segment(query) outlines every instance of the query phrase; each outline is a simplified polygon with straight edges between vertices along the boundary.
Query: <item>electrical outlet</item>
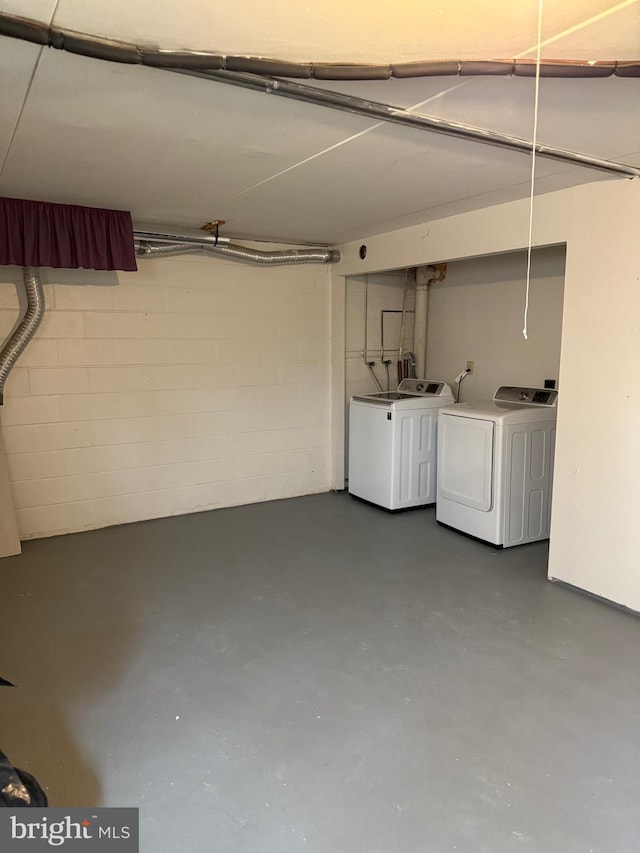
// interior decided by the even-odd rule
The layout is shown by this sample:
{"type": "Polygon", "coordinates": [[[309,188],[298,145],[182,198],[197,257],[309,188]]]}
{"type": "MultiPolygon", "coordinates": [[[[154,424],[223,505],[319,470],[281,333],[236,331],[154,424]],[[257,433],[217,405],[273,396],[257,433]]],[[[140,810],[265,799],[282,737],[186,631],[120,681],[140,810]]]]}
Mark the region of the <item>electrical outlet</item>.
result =
{"type": "Polygon", "coordinates": [[[468,371],[469,375],[473,375],[474,373],[474,361],[471,360],[466,362],[466,368],[468,371]]]}

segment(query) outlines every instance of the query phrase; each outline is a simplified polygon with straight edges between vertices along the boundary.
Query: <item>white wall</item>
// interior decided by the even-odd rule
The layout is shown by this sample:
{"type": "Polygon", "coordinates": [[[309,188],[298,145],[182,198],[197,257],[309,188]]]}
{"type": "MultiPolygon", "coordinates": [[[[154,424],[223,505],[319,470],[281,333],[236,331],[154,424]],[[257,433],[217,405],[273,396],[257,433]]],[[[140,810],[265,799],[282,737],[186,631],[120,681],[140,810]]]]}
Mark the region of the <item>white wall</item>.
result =
{"type": "MultiPolygon", "coordinates": [[[[640,347],[640,242],[637,237],[640,220],[640,180],[610,179],[540,196],[535,200],[534,246],[567,244],[559,385],[560,389],[549,567],[548,575],[640,611],[640,441],[640,372],[636,369],[640,347]]],[[[527,246],[528,202],[517,201],[365,239],[368,250],[365,262],[359,259],[360,240],[342,246],[342,260],[335,270],[334,293],[338,292],[344,276],[519,250],[527,246]]],[[[339,445],[333,449],[338,459],[342,451],[339,445]]]]}
{"type": "Polygon", "coordinates": [[[447,381],[455,388],[454,380],[469,360],[474,360],[474,373],[463,380],[459,399],[472,402],[491,398],[499,384],[542,386],[546,378],[558,380],[564,279],[564,247],[557,246],[534,250],[532,257],[527,341],[522,335],[527,259],[524,251],[448,263],[445,281],[430,285],[427,345],[427,363],[429,376],[447,381]]]}
{"type": "MultiPolygon", "coordinates": [[[[330,286],[327,266],[257,268],[214,259],[182,257],[139,261],[139,273],[102,274],[82,271],[45,271],[48,313],[39,331],[8,380],[0,419],[18,524],[23,539],[181,513],[321,491],[329,489],[330,391],[330,286]]],[[[17,310],[16,288],[7,282],[20,278],[21,270],[4,268],[0,285],[0,339],[12,329],[17,310]]]]}
{"type": "MultiPolygon", "coordinates": [[[[381,362],[381,311],[401,311],[403,306],[403,295],[407,279],[404,272],[385,273],[350,277],[346,283],[346,329],[345,333],[346,367],[345,400],[349,400],[353,393],[370,393],[379,390],[362,358],[365,347],[365,288],[369,291],[366,300],[368,316],[366,350],[369,360],[375,361],[375,373],[385,389],[387,385],[386,369],[381,362]]],[[[398,348],[400,344],[401,314],[384,314],[385,360],[391,359],[390,374],[390,386],[394,391],[398,384],[397,371],[398,348]]],[[[413,350],[413,314],[415,299],[415,283],[411,280],[407,286],[405,306],[406,310],[404,340],[406,349],[413,350]]]]}
{"type": "Polygon", "coordinates": [[[600,196],[586,197],[580,211],[580,233],[568,244],[560,381],[561,388],[549,568],[549,575],[640,611],[640,355],[640,181],[611,183],[600,196]]]}

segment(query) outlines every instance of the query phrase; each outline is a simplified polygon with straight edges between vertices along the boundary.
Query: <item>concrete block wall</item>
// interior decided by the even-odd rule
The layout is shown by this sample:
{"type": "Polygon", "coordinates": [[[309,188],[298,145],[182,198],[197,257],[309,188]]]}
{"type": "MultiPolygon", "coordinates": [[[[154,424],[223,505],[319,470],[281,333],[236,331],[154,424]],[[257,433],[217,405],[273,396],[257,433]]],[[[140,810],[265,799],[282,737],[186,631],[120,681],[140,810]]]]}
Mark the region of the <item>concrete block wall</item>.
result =
{"type": "MultiPolygon", "coordinates": [[[[320,265],[271,268],[250,267],[216,259],[183,257],[140,261],[138,274],[43,270],[48,315],[8,380],[0,421],[19,533],[25,539],[139,520],[322,491],[329,489],[330,403],[330,294],[328,268],[320,265]]],[[[19,269],[4,268],[0,285],[0,340],[12,330],[17,316],[19,269]]]]}

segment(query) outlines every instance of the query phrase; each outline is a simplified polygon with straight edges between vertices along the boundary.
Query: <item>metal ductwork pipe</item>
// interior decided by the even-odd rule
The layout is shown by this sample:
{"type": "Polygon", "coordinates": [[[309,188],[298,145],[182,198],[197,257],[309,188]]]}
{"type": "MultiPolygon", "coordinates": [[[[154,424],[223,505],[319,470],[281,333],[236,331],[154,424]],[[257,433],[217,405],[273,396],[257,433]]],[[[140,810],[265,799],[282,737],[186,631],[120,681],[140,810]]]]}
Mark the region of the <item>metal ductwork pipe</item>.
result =
{"type": "Polygon", "coordinates": [[[35,334],[44,316],[45,310],[45,304],[44,293],[37,269],[33,267],[24,267],[23,272],[24,287],[27,299],[27,307],[24,315],[20,323],[0,352],[0,405],[3,405],[3,396],[5,383],[16,362],[35,334]]]}
{"type": "Polygon", "coordinates": [[[534,149],[538,156],[567,164],[581,166],[620,176],[640,177],[640,170],[637,166],[608,160],[537,142],[503,133],[442,118],[438,116],[415,113],[409,109],[366,99],[345,93],[322,89],[292,81],[266,77],[248,73],[236,73],[228,71],[173,70],[177,73],[214,81],[276,96],[300,101],[381,121],[470,141],[482,143],[531,155],[534,149]]]}
{"type": "Polygon", "coordinates": [[[147,240],[136,240],[135,245],[136,255],[141,258],[158,257],[167,257],[188,254],[202,254],[228,257],[237,261],[262,265],[285,265],[315,263],[334,263],[340,261],[340,253],[335,250],[319,248],[315,249],[292,249],[280,251],[261,251],[232,243],[220,237],[217,242],[205,239],[201,242],[165,242],[157,243],[147,240]]]}
{"type": "Polygon", "coordinates": [[[149,242],[153,244],[158,243],[191,243],[199,246],[204,244],[221,245],[228,245],[231,239],[220,236],[216,237],[214,233],[209,232],[203,229],[160,229],[160,226],[150,227],[146,227],[141,225],[133,228],[134,240],[149,242]]]}

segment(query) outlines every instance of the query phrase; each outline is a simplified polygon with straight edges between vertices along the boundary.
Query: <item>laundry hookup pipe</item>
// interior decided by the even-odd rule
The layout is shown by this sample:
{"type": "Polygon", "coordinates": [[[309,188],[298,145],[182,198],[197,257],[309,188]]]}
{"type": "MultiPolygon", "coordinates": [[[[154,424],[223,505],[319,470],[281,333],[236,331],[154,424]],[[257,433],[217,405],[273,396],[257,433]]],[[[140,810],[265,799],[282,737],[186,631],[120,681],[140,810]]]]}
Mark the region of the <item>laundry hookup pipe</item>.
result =
{"type": "Polygon", "coordinates": [[[27,301],[27,307],[21,322],[0,351],[0,405],[3,404],[4,387],[8,377],[20,356],[24,351],[35,334],[44,316],[45,310],[45,300],[42,286],[37,269],[33,267],[23,267],[23,273],[24,289],[27,301]]]}

